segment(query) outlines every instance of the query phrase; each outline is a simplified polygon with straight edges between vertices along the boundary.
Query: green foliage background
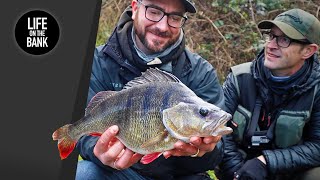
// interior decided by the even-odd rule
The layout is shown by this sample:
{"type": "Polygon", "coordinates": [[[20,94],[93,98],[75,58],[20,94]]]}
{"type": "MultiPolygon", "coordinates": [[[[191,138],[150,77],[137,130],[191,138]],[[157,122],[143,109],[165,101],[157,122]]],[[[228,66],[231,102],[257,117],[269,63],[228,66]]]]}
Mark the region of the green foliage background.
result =
{"type": "MultiPolygon", "coordinates": [[[[278,1],[270,0],[203,0],[195,1],[198,12],[195,14],[188,14],[189,18],[184,28],[187,42],[187,46],[190,50],[198,53],[207,60],[214,66],[218,73],[221,83],[223,82],[231,66],[241,63],[253,60],[256,54],[260,51],[263,46],[263,41],[261,41],[261,34],[256,24],[263,19],[272,19],[278,14],[289,9],[298,7],[307,11],[319,18],[320,0],[282,0],[278,1]]],[[[102,5],[99,23],[99,27],[96,42],[96,46],[104,44],[112,32],[122,12],[131,2],[131,0],[102,0],[102,5]]]]}

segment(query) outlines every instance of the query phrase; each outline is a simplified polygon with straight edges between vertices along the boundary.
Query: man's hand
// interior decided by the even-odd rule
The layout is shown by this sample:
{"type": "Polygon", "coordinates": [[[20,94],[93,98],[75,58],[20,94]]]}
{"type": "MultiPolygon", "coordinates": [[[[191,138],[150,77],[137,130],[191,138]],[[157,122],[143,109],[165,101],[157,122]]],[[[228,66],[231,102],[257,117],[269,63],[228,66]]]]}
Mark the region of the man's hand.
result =
{"type": "Polygon", "coordinates": [[[94,148],[93,152],[96,157],[105,165],[107,165],[113,168],[118,170],[125,169],[131,166],[137,162],[141,159],[143,155],[135,153],[128,149],[115,137],[119,130],[118,126],[112,126],[106,130],[101,136],[98,140],[94,148]]]}
{"type": "MultiPolygon", "coordinates": [[[[267,177],[267,173],[266,164],[262,161],[259,159],[261,158],[259,155],[259,158],[255,158],[247,161],[234,175],[234,180],[265,180],[267,177]]],[[[264,161],[265,160],[263,156],[262,155],[264,161]]]]}
{"type": "Polygon", "coordinates": [[[222,136],[210,136],[212,137],[207,137],[203,138],[199,137],[191,137],[190,139],[190,143],[186,143],[182,141],[179,141],[175,143],[174,147],[176,147],[173,150],[165,151],[163,154],[164,157],[167,158],[171,156],[187,156],[198,157],[202,157],[205,153],[210,152],[215,148],[216,144],[220,141],[221,137],[222,136]]]}

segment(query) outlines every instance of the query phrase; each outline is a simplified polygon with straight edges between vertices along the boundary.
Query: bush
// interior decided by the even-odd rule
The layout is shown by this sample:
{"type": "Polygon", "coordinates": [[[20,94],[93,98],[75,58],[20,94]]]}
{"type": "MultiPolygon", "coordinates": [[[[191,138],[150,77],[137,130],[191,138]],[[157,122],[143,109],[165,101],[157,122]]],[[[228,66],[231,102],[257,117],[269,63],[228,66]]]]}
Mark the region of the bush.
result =
{"type": "MultiPolygon", "coordinates": [[[[318,17],[320,2],[316,1],[286,0],[279,1],[269,0],[202,0],[200,1],[195,1],[198,12],[195,14],[188,14],[189,18],[184,28],[186,36],[187,47],[192,51],[198,53],[212,64],[216,68],[221,83],[223,82],[231,66],[245,62],[252,61],[257,53],[263,46],[261,39],[261,34],[256,24],[263,19],[272,19],[278,14],[291,8],[298,7],[311,13],[318,17]]],[[[100,22],[96,44],[99,45],[103,44],[111,34],[118,19],[123,11],[131,2],[127,0],[103,0],[101,11],[100,22]]]]}

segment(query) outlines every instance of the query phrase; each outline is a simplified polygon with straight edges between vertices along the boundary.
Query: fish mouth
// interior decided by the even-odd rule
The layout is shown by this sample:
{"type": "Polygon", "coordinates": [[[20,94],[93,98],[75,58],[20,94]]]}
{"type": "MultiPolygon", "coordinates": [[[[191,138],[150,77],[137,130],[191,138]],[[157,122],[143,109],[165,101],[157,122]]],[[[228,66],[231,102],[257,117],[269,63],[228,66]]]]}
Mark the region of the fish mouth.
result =
{"type": "Polygon", "coordinates": [[[225,114],[217,121],[221,124],[218,126],[225,125],[231,118],[232,117],[228,114],[225,114]]]}
{"type": "Polygon", "coordinates": [[[217,124],[212,123],[210,126],[207,126],[212,129],[212,131],[211,129],[212,133],[216,131],[216,130],[220,128],[224,128],[226,123],[231,119],[231,118],[232,117],[227,114],[224,115],[219,119],[217,124]],[[216,127],[214,126],[217,125],[216,127]]]}

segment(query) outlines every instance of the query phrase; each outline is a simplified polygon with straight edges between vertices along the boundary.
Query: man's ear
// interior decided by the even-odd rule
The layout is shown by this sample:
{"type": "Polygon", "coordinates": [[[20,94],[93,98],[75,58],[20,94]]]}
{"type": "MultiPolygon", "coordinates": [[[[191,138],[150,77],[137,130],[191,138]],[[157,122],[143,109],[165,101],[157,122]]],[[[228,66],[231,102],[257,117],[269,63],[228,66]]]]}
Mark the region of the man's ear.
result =
{"type": "Polygon", "coordinates": [[[306,46],[305,46],[303,50],[303,59],[307,59],[311,57],[318,49],[318,45],[316,44],[311,44],[306,46]]]}
{"type": "Polygon", "coordinates": [[[138,8],[138,4],[137,0],[132,0],[131,4],[132,8],[132,19],[134,20],[135,19],[138,8]]]}

